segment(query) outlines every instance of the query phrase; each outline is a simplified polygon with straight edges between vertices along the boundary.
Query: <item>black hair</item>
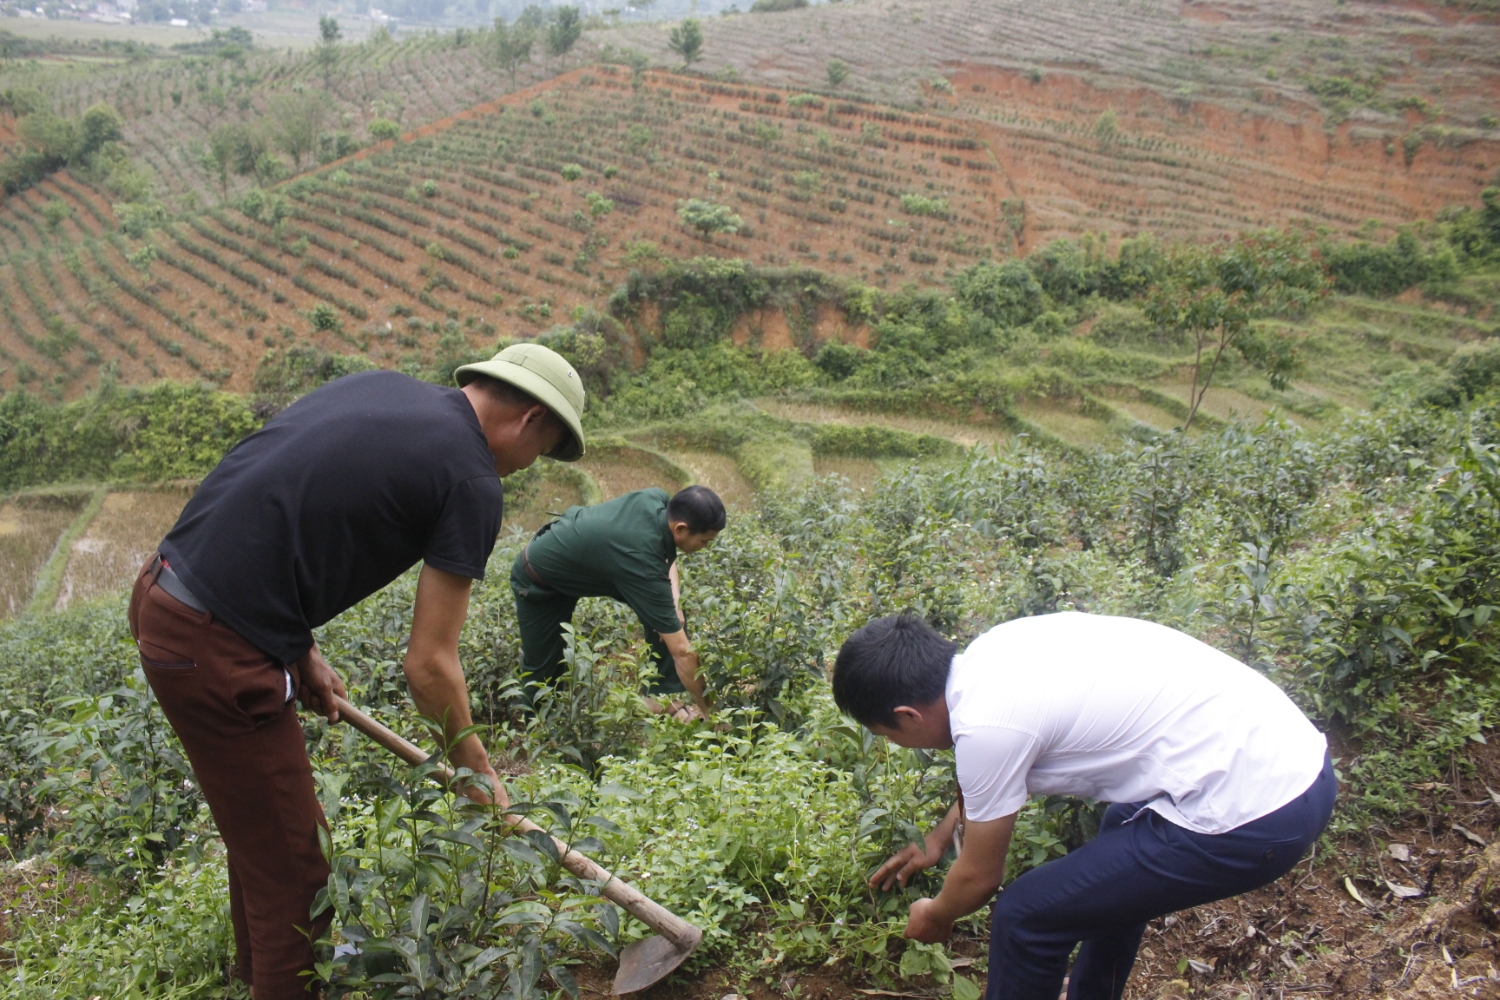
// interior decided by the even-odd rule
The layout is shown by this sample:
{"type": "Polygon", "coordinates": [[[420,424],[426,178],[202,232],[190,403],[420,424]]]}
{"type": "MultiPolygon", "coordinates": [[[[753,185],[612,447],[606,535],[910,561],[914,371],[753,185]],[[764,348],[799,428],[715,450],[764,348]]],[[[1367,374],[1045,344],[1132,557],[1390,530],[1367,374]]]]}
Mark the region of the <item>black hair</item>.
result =
{"type": "Polygon", "coordinates": [[[572,430],[562,418],[542,401],[509,382],[479,373],[470,373],[464,384],[476,384],[490,397],[500,403],[518,408],[529,409],[534,406],[540,405],[546,408],[548,415],[547,420],[563,430],[563,436],[558,445],[558,451],[567,448],[574,436],[572,430]]]}
{"type": "Polygon", "coordinates": [[[489,395],[498,401],[520,407],[528,407],[542,405],[541,401],[512,383],[477,372],[469,372],[464,384],[476,384],[489,395]]]}
{"type": "Polygon", "coordinates": [[[672,497],[667,506],[668,522],[685,522],[690,532],[695,535],[723,530],[727,522],[727,515],[722,501],[716,493],[704,486],[694,485],[682,490],[672,497]]]}
{"type": "Polygon", "coordinates": [[[873,620],[847,638],[837,654],[832,677],[833,694],[838,707],[861,724],[891,726],[896,722],[895,707],[927,705],[944,696],[951,663],[958,647],[915,614],[905,613],[873,620]]]}

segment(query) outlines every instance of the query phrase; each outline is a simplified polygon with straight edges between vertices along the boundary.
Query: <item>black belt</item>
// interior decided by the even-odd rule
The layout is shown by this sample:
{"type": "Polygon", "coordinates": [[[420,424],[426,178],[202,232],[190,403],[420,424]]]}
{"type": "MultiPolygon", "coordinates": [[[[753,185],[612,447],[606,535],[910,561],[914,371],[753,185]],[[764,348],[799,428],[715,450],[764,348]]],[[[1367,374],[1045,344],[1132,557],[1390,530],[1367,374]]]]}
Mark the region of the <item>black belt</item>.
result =
{"type": "Polygon", "coordinates": [[[523,567],[526,574],[533,582],[539,586],[551,589],[545,580],[533,567],[529,558],[530,541],[523,549],[522,555],[523,567]]]}
{"type": "Polygon", "coordinates": [[[155,582],[166,593],[185,605],[200,613],[208,613],[209,609],[192,592],[159,553],[154,564],[155,582]]]}

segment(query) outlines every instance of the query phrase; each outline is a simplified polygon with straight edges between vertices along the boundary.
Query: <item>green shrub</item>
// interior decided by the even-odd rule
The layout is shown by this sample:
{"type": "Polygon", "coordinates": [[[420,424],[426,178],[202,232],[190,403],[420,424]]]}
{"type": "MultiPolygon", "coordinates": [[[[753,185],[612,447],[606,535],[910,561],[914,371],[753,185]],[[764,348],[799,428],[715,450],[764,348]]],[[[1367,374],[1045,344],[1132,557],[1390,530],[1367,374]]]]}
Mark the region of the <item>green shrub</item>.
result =
{"type": "Polygon", "coordinates": [[[257,367],[252,383],[255,392],[263,396],[286,401],[303,394],[327,382],[355,372],[373,369],[376,365],[363,355],[342,355],[330,353],[315,345],[297,344],[283,349],[273,348],[264,355],[257,367]]]}
{"type": "Polygon", "coordinates": [[[949,210],[949,204],[948,199],[911,193],[901,195],[901,202],[903,210],[909,214],[927,216],[938,218],[946,218],[949,210]]]}
{"type": "Polygon", "coordinates": [[[952,285],[960,301],[992,322],[1004,327],[1016,327],[1026,325],[1040,315],[1045,305],[1042,288],[1030,268],[1012,260],[1001,264],[986,261],[972,266],[957,276],[952,285]]]}
{"type": "Polygon", "coordinates": [[[86,479],[121,479],[149,481],[200,477],[208,472],[228,448],[260,425],[245,398],[199,385],[192,386],[169,383],[123,389],[107,383],[94,393],[70,403],[49,405],[22,391],[0,398],[0,488],[11,489],[35,484],[86,479]]]}
{"type": "Polygon", "coordinates": [[[372,139],[376,141],[382,141],[398,139],[401,134],[401,128],[398,123],[386,118],[375,118],[368,124],[367,129],[372,139]]]}
{"type": "Polygon", "coordinates": [[[1451,277],[1451,266],[1439,259],[1433,248],[1423,246],[1411,229],[1404,229],[1396,238],[1384,244],[1361,242],[1323,245],[1321,253],[1337,290],[1375,296],[1389,296],[1398,294],[1414,286],[1434,279],[1441,280],[1451,277]]]}
{"type": "Polygon", "coordinates": [[[925,457],[940,457],[953,458],[962,454],[963,448],[947,439],[872,425],[826,424],[818,427],[812,439],[813,454],[864,457],[920,458],[925,457]]]}
{"type": "Polygon", "coordinates": [[[711,233],[736,233],[743,227],[743,220],[728,206],[701,199],[688,199],[678,210],[678,216],[682,223],[705,236],[711,233]]]}
{"type": "Polygon", "coordinates": [[[813,361],[814,365],[833,381],[843,381],[855,374],[866,359],[868,352],[855,346],[835,341],[829,341],[820,348],[813,361]]]}

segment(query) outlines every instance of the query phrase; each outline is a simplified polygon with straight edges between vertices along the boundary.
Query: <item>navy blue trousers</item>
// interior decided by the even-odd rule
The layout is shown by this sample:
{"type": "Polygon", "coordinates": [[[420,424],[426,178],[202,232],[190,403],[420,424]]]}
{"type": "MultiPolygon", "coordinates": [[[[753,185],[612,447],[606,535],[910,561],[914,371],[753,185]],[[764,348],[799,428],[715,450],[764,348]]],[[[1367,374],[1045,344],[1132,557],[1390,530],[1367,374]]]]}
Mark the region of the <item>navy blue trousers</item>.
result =
{"type": "Polygon", "coordinates": [[[1221,835],[1203,835],[1175,825],[1139,803],[1110,805],[1095,839],[1066,856],[1028,871],[1000,893],[993,910],[986,1000],[1057,1000],[1073,948],[1082,942],[1069,981],[1067,1000],[1120,1000],[1148,921],[1165,914],[1219,900],[1269,884],[1293,868],[1321,835],[1333,811],[1336,781],[1330,760],[1306,792],[1274,812],[1221,835]]]}

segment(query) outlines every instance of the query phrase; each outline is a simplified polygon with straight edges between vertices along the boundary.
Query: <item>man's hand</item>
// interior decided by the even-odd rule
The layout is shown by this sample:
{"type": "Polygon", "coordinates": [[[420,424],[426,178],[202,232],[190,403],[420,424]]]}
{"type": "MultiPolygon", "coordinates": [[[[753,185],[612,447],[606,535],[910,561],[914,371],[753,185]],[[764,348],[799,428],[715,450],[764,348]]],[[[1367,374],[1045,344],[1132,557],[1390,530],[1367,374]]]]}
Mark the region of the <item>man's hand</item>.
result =
{"type": "Polygon", "coordinates": [[[347,699],[347,691],[341,679],[328,664],[315,644],[312,648],[294,663],[299,679],[297,696],[305,708],[325,715],[330,723],[336,723],[339,718],[334,696],[347,699]]]}
{"type": "Polygon", "coordinates": [[[660,633],[660,637],[672,658],[675,671],[702,717],[706,719],[711,715],[711,706],[706,699],[706,684],[699,673],[699,656],[693,649],[684,630],[672,633],[660,633]]]}
{"type": "Polygon", "coordinates": [[[928,843],[921,845],[909,844],[881,866],[869,880],[871,888],[879,887],[882,891],[889,891],[895,883],[904,889],[911,877],[939,863],[943,854],[943,846],[930,843],[933,838],[929,834],[928,843]]]}
{"type": "Polygon", "coordinates": [[[871,888],[879,887],[883,891],[889,891],[895,883],[904,889],[911,877],[926,869],[938,864],[952,839],[953,831],[961,816],[961,806],[956,803],[934,829],[927,834],[922,845],[909,844],[880,867],[868,881],[871,888]]]}
{"type": "Polygon", "coordinates": [[[467,767],[477,775],[484,775],[490,780],[494,796],[486,792],[482,785],[471,779],[462,786],[461,793],[474,802],[481,804],[496,804],[503,808],[509,808],[510,802],[502,781],[491,765],[481,745],[480,750],[483,759],[472,761],[460,760],[460,756],[471,756],[455,752],[450,755],[450,760],[457,767],[467,767]]]}
{"type": "Polygon", "coordinates": [[[952,921],[945,921],[934,911],[933,900],[922,898],[913,903],[909,912],[908,922],[904,931],[904,937],[926,943],[938,943],[947,941],[951,934],[954,926],[952,921]]]}

